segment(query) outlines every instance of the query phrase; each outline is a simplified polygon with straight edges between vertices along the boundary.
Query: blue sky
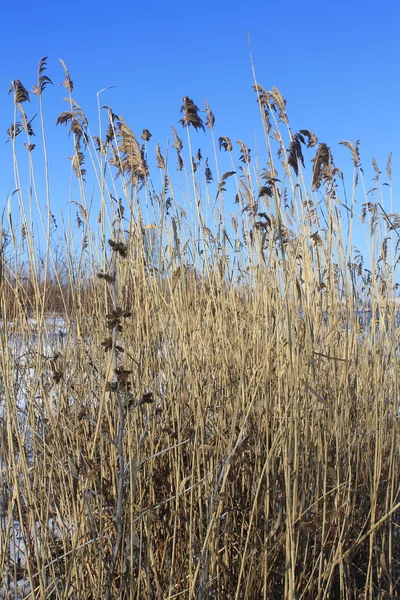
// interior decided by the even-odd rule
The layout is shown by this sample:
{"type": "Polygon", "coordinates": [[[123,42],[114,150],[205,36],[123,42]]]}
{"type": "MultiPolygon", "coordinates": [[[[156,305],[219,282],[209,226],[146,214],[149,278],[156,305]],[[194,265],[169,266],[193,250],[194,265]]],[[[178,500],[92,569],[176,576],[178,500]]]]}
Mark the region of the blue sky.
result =
{"type": "MultiPolygon", "coordinates": [[[[102,104],[110,104],[116,113],[122,114],[139,136],[145,126],[164,149],[170,135],[170,124],[182,132],[178,123],[182,96],[188,95],[202,108],[206,97],[216,117],[216,135],[227,135],[253,146],[255,131],[261,136],[259,116],[254,93],[248,46],[248,30],[251,34],[251,45],[258,81],[268,90],[275,85],[285,97],[293,130],[308,128],[331,147],[339,165],[350,160],[346,151],[335,145],[341,140],[361,140],[361,154],[368,186],[371,179],[370,158],[374,156],[383,172],[388,154],[393,151],[394,187],[399,190],[396,174],[399,161],[400,38],[398,31],[400,9],[397,1],[343,0],[323,3],[315,0],[276,2],[205,1],[201,2],[117,2],[94,1],[61,3],[41,0],[16,4],[4,0],[0,12],[4,24],[0,44],[2,59],[0,66],[0,208],[4,207],[9,191],[13,189],[10,149],[5,132],[13,118],[12,97],[7,95],[11,80],[19,78],[28,89],[35,83],[38,61],[48,55],[48,74],[56,85],[44,94],[48,136],[51,148],[50,165],[56,183],[53,189],[53,206],[63,207],[68,197],[61,190],[69,185],[69,162],[65,157],[72,152],[66,131],[55,127],[56,116],[67,108],[61,99],[67,94],[59,85],[63,79],[63,71],[57,59],[61,58],[66,62],[75,86],[73,96],[91,118],[96,119],[96,92],[108,86],[117,86],[102,95],[102,104]]],[[[31,116],[37,111],[34,97],[26,109],[31,116]]],[[[198,133],[199,148],[205,137],[198,133]]]]}

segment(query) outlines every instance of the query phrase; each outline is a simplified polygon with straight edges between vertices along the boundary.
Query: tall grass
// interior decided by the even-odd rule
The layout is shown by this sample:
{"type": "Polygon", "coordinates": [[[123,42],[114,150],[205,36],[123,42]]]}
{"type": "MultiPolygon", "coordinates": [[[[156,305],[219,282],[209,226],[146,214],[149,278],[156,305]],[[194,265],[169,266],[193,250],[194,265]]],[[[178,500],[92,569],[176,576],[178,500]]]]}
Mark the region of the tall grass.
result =
{"type": "Polygon", "coordinates": [[[74,101],[72,80],[64,63],[67,109],[57,120],[69,129],[72,148],[71,164],[79,193],[75,223],[62,223],[62,237],[56,242],[52,175],[47,158],[45,113],[46,59],[41,59],[35,92],[40,106],[43,154],[33,147],[33,124],[24,110],[29,94],[20,81],[13,81],[14,117],[8,132],[13,159],[18,210],[5,210],[0,245],[1,532],[0,545],[1,598],[255,599],[392,598],[400,595],[398,360],[398,326],[395,276],[400,218],[383,204],[383,183],[391,184],[390,160],[384,180],[375,162],[376,203],[365,193],[358,144],[342,143],[349,149],[354,178],[349,188],[328,147],[309,130],[291,131],[283,96],[253,83],[265,147],[257,156],[241,141],[233,142],[221,131],[208,103],[204,115],[189,97],[184,98],[180,116],[184,134],[173,128],[173,145],[164,153],[145,128],[140,139],[112,109],[100,110],[96,137],[81,107],[74,101]],[[366,262],[353,243],[354,222],[361,218],[368,227],[371,255],[366,262]],[[22,152],[28,152],[30,186],[26,191],[21,184],[22,152]],[[41,223],[48,244],[41,251],[34,230],[41,223]],[[96,181],[95,199],[89,201],[85,179],[96,181]],[[37,171],[45,173],[44,191],[35,186],[37,171]],[[211,154],[193,153],[202,138],[211,154]],[[360,306],[370,309],[370,323],[359,316],[360,306]],[[361,215],[355,213],[355,198],[364,197],[361,215]]]}

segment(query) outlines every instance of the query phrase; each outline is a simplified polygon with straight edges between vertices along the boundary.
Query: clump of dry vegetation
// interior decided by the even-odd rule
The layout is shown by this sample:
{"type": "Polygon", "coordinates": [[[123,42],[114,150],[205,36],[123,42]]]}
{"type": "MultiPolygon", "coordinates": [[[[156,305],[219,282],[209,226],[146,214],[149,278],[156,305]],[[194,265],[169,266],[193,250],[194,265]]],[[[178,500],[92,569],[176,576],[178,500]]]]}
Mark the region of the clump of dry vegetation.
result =
{"type": "Polygon", "coordinates": [[[68,109],[56,121],[69,129],[72,147],[71,168],[81,197],[73,196],[77,222],[63,225],[63,246],[56,240],[43,104],[46,87],[51,84],[42,58],[33,92],[39,107],[35,122],[27,113],[30,94],[20,81],[13,81],[14,119],[7,133],[14,162],[15,190],[0,231],[0,462],[0,598],[59,599],[313,599],[392,598],[400,596],[400,486],[398,396],[398,310],[394,269],[398,260],[400,216],[385,206],[383,190],[391,191],[390,159],[384,179],[375,161],[375,195],[366,197],[358,143],[343,142],[351,157],[354,179],[348,187],[329,147],[308,130],[291,131],[283,95],[254,84],[255,110],[259,109],[265,148],[257,157],[243,141],[235,142],[218,130],[218,120],[207,103],[204,112],[186,95],[181,110],[181,132],[173,127],[170,152],[153,142],[148,128],[137,134],[109,107],[99,108],[98,136],[93,135],[86,115],[73,98],[73,82],[63,62],[68,109]],[[371,256],[367,263],[353,244],[352,229],[357,219],[369,226],[371,256]],[[39,252],[34,231],[38,223],[43,229],[48,245],[39,252]],[[95,198],[89,200],[85,180],[91,176],[97,183],[95,198]],[[30,188],[21,186],[21,164],[28,165],[30,188]],[[355,200],[363,196],[362,214],[357,214],[355,200]],[[36,187],[37,170],[42,174],[43,190],[36,187]],[[194,151],[203,142],[208,150],[194,151]]]}

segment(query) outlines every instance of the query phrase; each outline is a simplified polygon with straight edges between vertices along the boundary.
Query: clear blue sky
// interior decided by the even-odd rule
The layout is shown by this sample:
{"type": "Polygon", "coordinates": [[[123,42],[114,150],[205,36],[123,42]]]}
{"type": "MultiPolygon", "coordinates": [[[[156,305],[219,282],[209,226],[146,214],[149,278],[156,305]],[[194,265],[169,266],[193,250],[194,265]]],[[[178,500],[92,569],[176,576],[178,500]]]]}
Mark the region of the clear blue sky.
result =
{"type": "MultiPolygon", "coordinates": [[[[106,2],[102,0],[64,3],[42,0],[16,3],[4,0],[0,12],[2,22],[0,76],[0,210],[4,205],[12,183],[10,144],[5,145],[6,133],[13,116],[12,97],[7,95],[11,80],[19,78],[29,90],[35,82],[38,63],[41,57],[48,56],[48,74],[56,85],[45,92],[44,101],[47,115],[49,142],[54,145],[50,164],[61,190],[64,173],[68,176],[69,162],[64,157],[72,152],[65,129],[55,127],[55,118],[66,107],[62,100],[66,90],[59,87],[64,75],[57,58],[65,59],[75,86],[73,96],[89,115],[96,116],[96,92],[107,86],[117,86],[102,96],[102,103],[111,105],[116,113],[123,115],[137,134],[147,127],[164,148],[170,135],[170,124],[179,128],[181,97],[188,94],[202,108],[206,97],[216,116],[216,134],[229,136],[253,146],[255,131],[260,131],[248,50],[248,33],[250,29],[252,50],[258,81],[267,89],[277,86],[288,102],[287,107],[293,130],[308,128],[331,147],[335,156],[347,159],[347,151],[335,145],[341,140],[361,140],[362,160],[368,175],[371,156],[376,157],[383,172],[388,153],[392,151],[395,186],[400,158],[399,136],[400,132],[400,37],[399,32],[400,6],[396,0],[355,0],[324,2],[313,0],[270,2],[226,0],[197,2],[106,2]]],[[[36,112],[36,98],[32,98],[31,106],[25,105],[29,115],[36,112]]],[[[204,134],[199,133],[199,148],[204,134]]],[[[60,193],[59,206],[64,201],[60,193]]]]}

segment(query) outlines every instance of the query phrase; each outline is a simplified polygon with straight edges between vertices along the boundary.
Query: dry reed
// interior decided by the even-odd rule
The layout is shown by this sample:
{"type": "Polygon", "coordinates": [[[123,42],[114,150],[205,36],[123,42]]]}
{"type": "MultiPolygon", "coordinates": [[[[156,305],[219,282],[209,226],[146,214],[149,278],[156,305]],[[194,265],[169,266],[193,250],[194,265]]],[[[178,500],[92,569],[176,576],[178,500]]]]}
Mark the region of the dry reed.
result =
{"type": "MultiPolygon", "coordinates": [[[[80,193],[75,224],[63,225],[64,249],[57,247],[51,204],[51,175],[45,150],[43,166],[32,143],[33,126],[23,108],[30,95],[19,80],[13,81],[14,119],[8,131],[14,160],[17,213],[6,213],[0,235],[0,387],[1,465],[0,546],[1,598],[74,599],[311,599],[394,598],[400,595],[398,360],[398,306],[395,301],[399,216],[384,208],[381,174],[376,166],[377,202],[365,198],[361,217],[356,215],[354,199],[364,186],[358,145],[345,142],[353,161],[354,178],[346,197],[340,192],[344,178],[329,147],[307,129],[292,133],[284,99],[278,90],[266,91],[256,82],[254,86],[265,142],[265,157],[255,160],[245,142],[214,135],[219,123],[207,103],[205,127],[193,100],[184,96],[181,123],[187,131],[187,148],[173,127],[174,152],[164,152],[144,128],[141,143],[127,123],[109,108],[99,114],[98,135],[93,137],[86,115],[72,98],[73,82],[63,62],[68,109],[57,120],[70,129],[72,145],[71,165],[80,193]],[[368,265],[353,245],[352,223],[360,217],[369,227],[372,257],[368,265]],[[28,151],[33,196],[20,185],[20,152],[28,151]],[[48,246],[41,256],[32,233],[34,223],[42,223],[48,246]],[[88,202],[84,178],[92,176],[97,182],[96,202],[88,202]],[[198,128],[211,155],[192,154],[198,128]],[[45,169],[45,202],[35,186],[35,171],[45,169]],[[223,205],[233,197],[235,209],[229,220],[223,205]]],[[[47,59],[42,59],[34,92],[40,103],[39,118],[46,150],[43,94],[52,81],[44,74],[47,59]]],[[[391,165],[388,161],[387,181],[391,190],[391,165]]]]}

